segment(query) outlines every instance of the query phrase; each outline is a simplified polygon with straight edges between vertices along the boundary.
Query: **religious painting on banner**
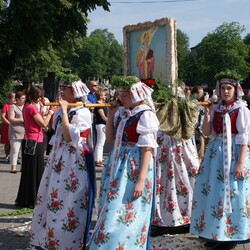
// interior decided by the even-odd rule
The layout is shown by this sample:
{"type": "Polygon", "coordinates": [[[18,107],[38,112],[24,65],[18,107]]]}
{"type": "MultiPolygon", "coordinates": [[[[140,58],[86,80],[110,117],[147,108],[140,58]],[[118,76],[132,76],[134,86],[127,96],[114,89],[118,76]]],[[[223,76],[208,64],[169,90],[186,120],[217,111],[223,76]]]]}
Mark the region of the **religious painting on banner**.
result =
{"type": "Polygon", "coordinates": [[[133,25],[128,25],[123,28],[123,32],[125,56],[124,70],[126,75],[133,75],[137,76],[148,85],[154,85],[156,80],[162,80],[166,86],[173,86],[177,79],[177,68],[178,70],[177,62],[176,39],[176,23],[174,19],[170,18],[163,18],[152,22],[146,22],[133,25]]]}

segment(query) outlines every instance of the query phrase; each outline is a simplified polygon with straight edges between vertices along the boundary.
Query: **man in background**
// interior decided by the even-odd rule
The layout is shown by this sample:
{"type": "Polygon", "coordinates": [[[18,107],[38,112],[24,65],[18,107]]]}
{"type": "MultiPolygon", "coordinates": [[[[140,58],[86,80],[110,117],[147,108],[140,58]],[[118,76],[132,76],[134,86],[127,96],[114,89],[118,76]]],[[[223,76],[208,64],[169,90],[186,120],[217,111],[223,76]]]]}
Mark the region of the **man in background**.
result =
{"type": "MultiPolygon", "coordinates": [[[[205,149],[205,137],[203,134],[202,129],[201,129],[204,117],[205,111],[204,107],[200,105],[197,107],[198,109],[199,114],[197,123],[195,127],[195,143],[197,147],[198,156],[201,161],[203,157],[205,149]]],[[[206,93],[204,93],[204,89],[203,86],[194,86],[191,91],[190,101],[194,102],[203,101],[208,101],[209,95],[206,93]]]]}
{"type": "MultiPolygon", "coordinates": [[[[97,103],[97,101],[96,94],[95,94],[98,89],[98,84],[96,80],[91,79],[87,84],[87,88],[88,87],[90,91],[87,96],[88,101],[91,103],[97,103]]],[[[91,107],[90,109],[92,116],[92,129],[93,147],[95,147],[96,141],[96,135],[95,122],[94,107],[91,107]]]]}
{"type": "Polygon", "coordinates": [[[98,89],[98,85],[96,81],[94,80],[90,80],[87,85],[90,91],[87,96],[88,101],[92,103],[96,103],[97,101],[96,96],[95,94],[98,89]]]}

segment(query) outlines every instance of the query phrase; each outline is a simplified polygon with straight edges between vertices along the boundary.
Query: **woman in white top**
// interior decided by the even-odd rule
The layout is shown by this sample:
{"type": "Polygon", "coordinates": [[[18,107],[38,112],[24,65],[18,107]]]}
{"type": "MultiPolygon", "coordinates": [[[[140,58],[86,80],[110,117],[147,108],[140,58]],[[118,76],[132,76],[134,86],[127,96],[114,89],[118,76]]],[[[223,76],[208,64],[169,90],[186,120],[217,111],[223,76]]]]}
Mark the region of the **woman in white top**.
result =
{"type": "Polygon", "coordinates": [[[10,161],[11,169],[10,173],[17,173],[17,161],[22,141],[24,137],[25,130],[24,127],[22,110],[26,99],[25,93],[21,91],[18,91],[15,96],[16,100],[16,103],[11,105],[8,115],[10,123],[9,128],[9,136],[11,148],[10,153],[10,161]]]}

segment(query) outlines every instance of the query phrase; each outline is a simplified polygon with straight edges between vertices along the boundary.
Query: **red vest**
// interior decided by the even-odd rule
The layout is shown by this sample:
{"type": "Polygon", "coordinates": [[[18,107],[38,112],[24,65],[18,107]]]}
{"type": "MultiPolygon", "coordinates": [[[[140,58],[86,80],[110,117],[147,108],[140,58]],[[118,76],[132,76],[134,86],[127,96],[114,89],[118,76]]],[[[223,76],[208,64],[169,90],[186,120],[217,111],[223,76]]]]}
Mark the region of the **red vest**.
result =
{"type": "MultiPolygon", "coordinates": [[[[140,117],[143,113],[143,112],[147,110],[144,110],[139,112],[135,115],[130,117],[127,121],[124,128],[122,139],[123,142],[131,142],[135,143],[138,141],[139,135],[136,130],[137,125],[139,121],[140,117]]],[[[120,118],[119,116],[115,127],[115,133],[121,120],[121,116],[120,118]]]]}
{"type": "MultiPolygon", "coordinates": [[[[223,132],[223,117],[221,113],[220,112],[216,112],[214,113],[213,124],[213,128],[217,135],[218,134],[222,134],[223,132]]],[[[233,134],[237,134],[238,132],[236,126],[236,120],[238,115],[239,109],[240,108],[238,108],[228,112],[228,113],[230,117],[231,125],[231,133],[233,134]]]]}

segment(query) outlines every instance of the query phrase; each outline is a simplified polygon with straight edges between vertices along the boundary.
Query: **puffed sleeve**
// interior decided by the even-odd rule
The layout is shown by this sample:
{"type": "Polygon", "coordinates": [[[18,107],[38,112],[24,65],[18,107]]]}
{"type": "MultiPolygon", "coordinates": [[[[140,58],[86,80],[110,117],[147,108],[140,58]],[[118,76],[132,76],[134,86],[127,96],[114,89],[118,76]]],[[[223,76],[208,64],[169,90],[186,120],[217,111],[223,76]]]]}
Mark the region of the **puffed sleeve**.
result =
{"type": "Polygon", "coordinates": [[[139,137],[138,141],[136,144],[136,146],[140,147],[144,147],[149,146],[147,147],[157,148],[158,146],[156,139],[156,134],[159,128],[159,122],[154,112],[150,111],[144,111],[144,112],[141,116],[139,121],[137,125],[137,133],[140,134],[139,137]]]}
{"type": "Polygon", "coordinates": [[[245,106],[242,106],[239,110],[239,111],[236,122],[236,126],[238,133],[236,136],[235,140],[236,144],[245,145],[250,145],[250,121],[249,116],[250,118],[250,113],[249,109],[245,106]]]}
{"type": "Polygon", "coordinates": [[[78,144],[80,137],[80,133],[88,129],[91,129],[92,123],[91,118],[91,114],[88,108],[83,108],[85,107],[78,109],[72,119],[69,126],[69,133],[71,137],[72,140],[71,143],[76,145],[77,144],[78,144]]]}

